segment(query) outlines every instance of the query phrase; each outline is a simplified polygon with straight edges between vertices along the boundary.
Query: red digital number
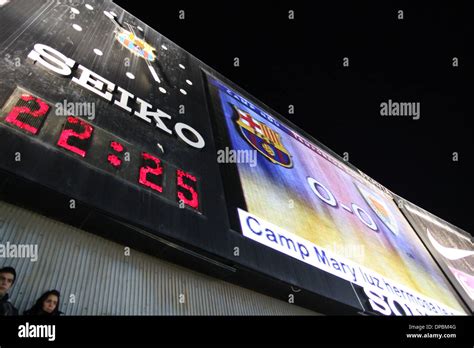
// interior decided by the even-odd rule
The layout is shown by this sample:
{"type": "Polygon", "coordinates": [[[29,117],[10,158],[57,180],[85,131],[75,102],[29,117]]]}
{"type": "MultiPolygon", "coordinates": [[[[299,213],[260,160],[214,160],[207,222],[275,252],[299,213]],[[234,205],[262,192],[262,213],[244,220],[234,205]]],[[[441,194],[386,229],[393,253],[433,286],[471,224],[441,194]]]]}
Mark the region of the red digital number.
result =
{"type": "Polygon", "coordinates": [[[142,159],[143,163],[140,168],[139,175],[139,183],[161,193],[163,190],[162,182],[163,178],[163,168],[161,164],[161,160],[147,153],[142,153],[142,159]]]}
{"type": "MultiPolygon", "coordinates": [[[[122,164],[123,160],[118,157],[117,155],[113,154],[109,154],[107,158],[108,161],[112,166],[116,168],[120,168],[122,164]]],[[[116,141],[112,141],[110,144],[110,148],[111,148],[116,152],[120,154],[124,151],[124,149],[123,145],[116,141]]]]}
{"type": "Polygon", "coordinates": [[[177,194],[178,202],[182,202],[190,207],[194,209],[198,209],[199,203],[199,199],[198,194],[196,190],[196,185],[197,181],[196,177],[179,169],[176,171],[177,175],[177,194]],[[185,178],[188,182],[188,184],[184,183],[185,178]],[[179,190],[184,189],[185,191],[179,190]]]}
{"type": "Polygon", "coordinates": [[[69,116],[63,130],[60,135],[57,145],[66,149],[84,158],[90,145],[92,135],[94,128],[89,124],[84,121],[79,119],[75,117],[69,116]]]}
{"type": "Polygon", "coordinates": [[[5,121],[16,126],[21,129],[36,135],[44,122],[45,117],[50,107],[42,100],[31,95],[24,94],[19,99],[15,107],[12,108],[5,121]]]}

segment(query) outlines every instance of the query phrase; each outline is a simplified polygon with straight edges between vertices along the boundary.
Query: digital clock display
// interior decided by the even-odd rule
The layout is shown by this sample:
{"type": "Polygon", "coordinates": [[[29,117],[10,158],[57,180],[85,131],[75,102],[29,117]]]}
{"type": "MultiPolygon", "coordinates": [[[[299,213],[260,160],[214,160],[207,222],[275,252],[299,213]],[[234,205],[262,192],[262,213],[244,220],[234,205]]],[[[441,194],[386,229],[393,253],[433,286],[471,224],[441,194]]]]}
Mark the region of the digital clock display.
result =
{"type": "Polygon", "coordinates": [[[21,88],[16,88],[2,109],[0,122],[8,126],[10,130],[19,132],[19,136],[29,136],[43,146],[53,146],[58,151],[74,157],[98,170],[105,171],[122,179],[133,185],[137,185],[182,208],[187,207],[200,214],[198,179],[195,175],[162,160],[159,156],[137,148],[131,144],[88,122],[74,115],[58,116],[55,112],[54,104],[47,101],[35,94],[21,88]]]}

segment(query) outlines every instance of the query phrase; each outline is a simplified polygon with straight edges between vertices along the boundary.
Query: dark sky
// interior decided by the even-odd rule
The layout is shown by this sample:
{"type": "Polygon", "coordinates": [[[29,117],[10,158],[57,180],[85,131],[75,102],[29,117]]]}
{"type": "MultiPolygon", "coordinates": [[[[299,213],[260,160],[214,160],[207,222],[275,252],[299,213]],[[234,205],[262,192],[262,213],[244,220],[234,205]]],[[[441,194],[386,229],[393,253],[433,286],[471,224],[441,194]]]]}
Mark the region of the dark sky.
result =
{"type": "Polygon", "coordinates": [[[347,151],[351,163],[396,193],[472,234],[474,225],[471,217],[473,186],[473,129],[468,117],[473,116],[472,55],[473,21],[467,8],[455,3],[419,5],[379,2],[323,4],[314,5],[309,1],[259,1],[207,2],[203,7],[201,2],[156,2],[152,7],[146,2],[118,0],[116,3],[283,115],[340,155],[347,151]],[[420,120],[408,117],[381,117],[380,104],[389,100],[420,103],[420,120]],[[240,57],[241,67],[233,67],[233,57],[240,57]],[[295,104],[295,114],[288,115],[288,104],[295,104]],[[288,10],[295,10],[295,20],[288,20],[288,10]],[[185,21],[178,18],[179,10],[185,10],[185,21]],[[343,67],[343,57],[349,57],[349,67],[343,67]],[[459,58],[459,67],[453,67],[453,57],[459,58]],[[458,162],[453,161],[453,151],[458,153],[458,162]],[[403,11],[403,20],[398,19],[399,10],[403,11]]]}

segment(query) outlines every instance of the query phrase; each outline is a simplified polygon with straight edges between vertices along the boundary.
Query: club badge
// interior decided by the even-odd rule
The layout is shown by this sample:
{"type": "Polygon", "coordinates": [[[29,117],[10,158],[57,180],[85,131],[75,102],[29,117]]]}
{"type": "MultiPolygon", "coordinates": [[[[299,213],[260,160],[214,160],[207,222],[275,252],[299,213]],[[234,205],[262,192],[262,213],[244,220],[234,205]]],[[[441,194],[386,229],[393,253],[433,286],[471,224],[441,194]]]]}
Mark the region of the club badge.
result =
{"type": "Polygon", "coordinates": [[[290,169],[293,165],[291,156],[282,143],[280,135],[262,122],[256,120],[248,113],[241,110],[235,106],[233,106],[237,114],[236,123],[239,127],[242,135],[247,142],[255,149],[273,163],[290,169]]]}
{"type": "Polygon", "coordinates": [[[357,188],[366,202],[373,211],[395,236],[399,234],[399,227],[396,220],[395,216],[387,205],[384,200],[371,191],[368,190],[361,185],[355,184],[357,188]]]}

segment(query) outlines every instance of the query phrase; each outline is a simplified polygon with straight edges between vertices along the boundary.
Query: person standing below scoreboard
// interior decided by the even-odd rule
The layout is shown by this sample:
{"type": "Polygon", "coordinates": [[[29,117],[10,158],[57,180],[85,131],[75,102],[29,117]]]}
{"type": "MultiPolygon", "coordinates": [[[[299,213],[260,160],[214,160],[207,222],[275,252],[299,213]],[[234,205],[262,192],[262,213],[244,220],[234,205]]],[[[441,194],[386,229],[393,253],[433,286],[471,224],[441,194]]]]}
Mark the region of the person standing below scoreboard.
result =
{"type": "Polygon", "coordinates": [[[9,300],[8,290],[12,287],[16,279],[16,272],[14,268],[10,267],[4,267],[0,269],[0,316],[14,316],[18,315],[18,311],[15,307],[9,300]]]}

